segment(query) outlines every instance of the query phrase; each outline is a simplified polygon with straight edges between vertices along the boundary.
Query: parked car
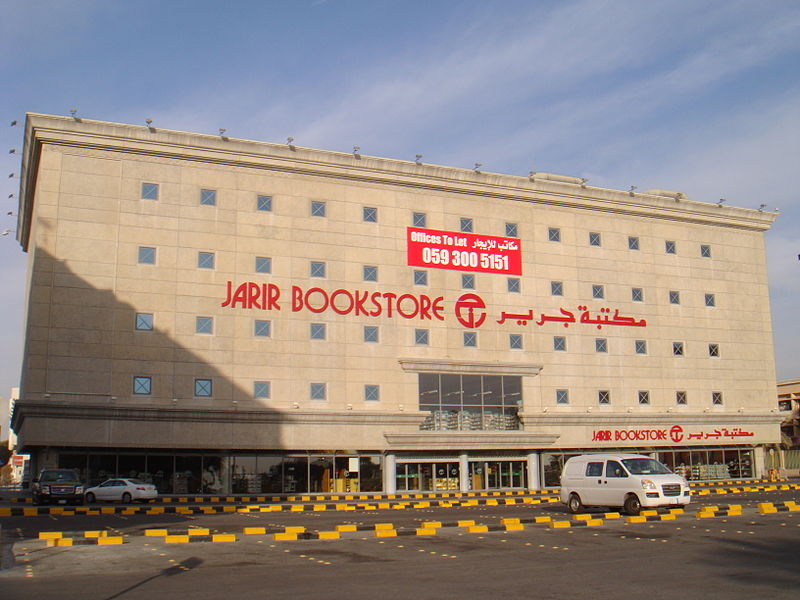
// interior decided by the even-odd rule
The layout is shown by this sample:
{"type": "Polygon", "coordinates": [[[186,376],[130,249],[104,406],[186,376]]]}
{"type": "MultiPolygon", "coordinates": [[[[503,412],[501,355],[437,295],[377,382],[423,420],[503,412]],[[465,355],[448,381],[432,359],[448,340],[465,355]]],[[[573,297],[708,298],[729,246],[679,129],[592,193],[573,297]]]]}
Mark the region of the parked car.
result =
{"type": "Polygon", "coordinates": [[[85,498],[87,503],[91,503],[97,501],[121,501],[128,504],[134,500],[149,501],[158,497],[158,493],[157,489],[154,485],[146,483],[136,478],[118,478],[108,480],[95,487],[88,488],[85,493],[85,498]]]}
{"type": "Polygon", "coordinates": [[[82,504],[84,496],[84,486],[76,470],[69,469],[42,469],[39,474],[32,482],[31,486],[34,504],[38,505],[52,502],[82,504]]]}
{"type": "Polygon", "coordinates": [[[650,508],[667,506],[682,507],[691,501],[689,483],[682,477],[675,474],[660,462],[647,456],[632,454],[591,454],[572,457],[566,462],[561,477],[560,499],[572,514],[579,512],[583,506],[622,507],[629,515],[637,515],[642,507],[650,508]]]}

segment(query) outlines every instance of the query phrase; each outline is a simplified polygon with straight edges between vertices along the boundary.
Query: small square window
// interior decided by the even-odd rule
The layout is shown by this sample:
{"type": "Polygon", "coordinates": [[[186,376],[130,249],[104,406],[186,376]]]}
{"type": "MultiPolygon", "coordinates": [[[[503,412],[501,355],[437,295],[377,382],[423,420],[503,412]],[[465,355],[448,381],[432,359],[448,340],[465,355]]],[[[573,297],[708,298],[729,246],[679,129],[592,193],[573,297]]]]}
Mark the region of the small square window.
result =
{"type": "Polygon", "coordinates": [[[310,277],[321,278],[326,277],[326,263],[322,262],[312,261],[310,264],[310,277]]]}
{"type": "Polygon", "coordinates": [[[628,246],[630,250],[640,250],[640,246],[639,237],[632,236],[628,236],[628,246]]]}
{"type": "Polygon", "coordinates": [[[700,253],[701,257],[706,258],[711,258],[712,255],[711,250],[711,246],[709,245],[701,245],[700,248],[700,253]]]}
{"type": "Polygon", "coordinates": [[[156,248],[152,247],[138,247],[138,262],[141,264],[149,264],[153,265],[156,261],[156,248]]]}
{"type": "Polygon", "coordinates": [[[326,203],[323,201],[311,201],[310,212],[312,217],[326,217],[326,203]]]}
{"type": "Polygon", "coordinates": [[[505,231],[506,237],[510,237],[517,238],[518,236],[518,224],[514,223],[508,223],[508,221],[505,225],[505,231]]]}
{"type": "Polygon", "coordinates": [[[194,394],[197,397],[211,397],[213,392],[213,381],[210,379],[195,379],[194,386],[195,391],[194,394]]]}
{"type": "Polygon", "coordinates": [[[668,254],[676,254],[676,243],[677,242],[668,240],[666,241],[665,242],[665,252],[668,254]]]}
{"type": "Polygon", "coordinates": [[[608,390],[599,390],[598,393],[598,404],[605,405],[610,404],[611,400],[610,391],[608,390]]]}
{"type": "Polygon", "coordinates": [[[520,293],[521,289],[521,283],[519,278],[507,278],[507,289],[509,293],[520,293]]]}
{"type": "Polygon", "coordinates": [[[141,331],[153,331],[153,313],[135,313],[135,329],[141,331]]]}
{"type": "Polygon", "coordinates": [[[636,354],[645,355],[647,354],[647,344],[646,340],[635,340],[635,350],[636,354]]]}
{"type": "Polygon", "coordinates": [[[682,342],[673,342],[672,347],[673,356],[684,356],[684,343],[682,342]]]}
{"type": "Polygon", "coordinates": [[[601,246],[601,234],[596,232],[590,232],[589,235],[589,244],[592,246],[601,246]]]}
{"type": "Polygon", "coordinates": [[[255,320],[254,325],[254,337],[271,337],[271,321],[267,320],[255,320]]]}
{"type": "Polygon", "coordinates": [[[521,334],[509,334],[509,349],[516,349],[520,350],[523,349],[523,342],[521,334]]]}
{"type": "Polygon", "coordinates": [[[326,391],[326,387],[327,387],[325,383],[310,383],[310,400],[326,400],[327,395],[326,391]]]}
{"type": "Polygon", "coordinates": [[[711,357],[719,357],[720,353],[719,344],[713,343],[708,345],[708,350],[710,358],[711,357]]]}
{"type": "Polygon", "coordinates": [[[414,212],[412,218],[412,226],[419,228],[425,228],[427,220],[426,217],[426,213],[414,212]]]}
{"type": "Polygon", "coordinates": [[[255,272],[257,273],[270,274],[271,272],[272,261],[271,257],[261,257],[257,256],[255,259],[255,272]]]}
{"type": "Polygon", "coordinates": [[[147,376],[133,376],[133,395],[150,395],[152,390],[152,381],[151,377],[147,376]]]}
{"type": "Polygon", "coordinates": [[[142,183],[141,192],[141,198],[151,200],[157,200],[159,195],[159,188],[158,184],[150,183],[142,183]]]}
{"type": "Polygon", "coordinates": [[[378,281],[378,270],[377,266],[363,266],[363,281],[376,282],[378,281]]]}
{"type": "Polygon", "coordinates": [[[463,343],[464,347],[477,347],[477,333],[472,331],[464,331],[463,334],[463,343]]]}
{"type": "Polygon", "coordinates": [[[203,269],[214,269],[215,265],[215,254],[211,252],[204,252],[200,251],[202,252],[198,252],[197,267],[203,269]]]}
{"type": "Polygon", "coordinates": [[[602,285],[592,285],[592,297],[595,299],[603,299],[604,297],[604,286],[602,285]]]}
{"type": "Polygon", "coordinates": [[[680,295],[679,291],[669,291],[669,300],[670,304],[679,305],[680,303],[680,295]]]}
{"type": "Polygon", "coordinates": [[[461,274],[461,285],[462,289],[466,289],[475,290],[475,276],[471,274],[461,274]]]}
{"type": "Polygon", "coordinates": [[[217,194],[216,190],[202,189],[200,193],[200,205],[209,206],[215,206],[217,199],[217,194]]]}
{"type": "Polygon", "coordinates": [[[723,403],[723,393],[721,392],[712,392],[712,404],[715,405],[722,405],[723,403]]]}
{"type": "Polygon", "coordinates": [[[254,381],[254,398],[259,399],[269,399],[271,394],[271,386],[269,381],[254,381]]]}
{"type": "Polygon", "coordinates": [[[428,275],[427,271],[421,270],[414,270],[413,275],[414,285],[428,285],[428,275]]]}
{"type": "Polygon", "coordinates": [[[310,326],[310,339],[319,340],[326,340],[326,324],[320,323],[311,323],[310,326]]]}
{"type": "Polygon", "coordinates": [[[637,302],[643,302],[643,296],[644,298],[643,289],[641,288],[632,288],[631,291],[631,297],[632,301],[637,302]]]}
{"type": "Polygon", "coordinates": [[[363,207],[362,212],[362,217],[364,222],[377,223],[378,219],[378,209],[374,207],[363,207]]]}
{"type": "Polygon", "coordinates": [[[258,211],[272,212],[272,197],[264,195],[258,195],[256,207],[258,211]]]}
{"type": "Polygon", "coordinates": [[[198,316],[200,317],[196,317],[196,333],[201,334],[213,334],[213,317],[202,317],[198,316]]]}
{"type": "Polygon", "coordinates": [[[429,329],[415,329],[415,345],[429,345],[429,329]]]}
{"type": "Polygon", "coordinates": [[[716,306],[715,301],[715,295],[713,294],[705,294],[705,306],[708,307],[714,307],[716,306]]]}
{"type": "Polygon", "coordinates": [[[363,338],[364,342],[369,343],[377,343],[379,340],[379,328],[376,326],[364,326],[363,333],[363,338]]]}
{"type": "Polygon", "coordinates": [[[554,351],[566,351],[566,338],[562,336],[553,336],[553,347],[554,351]]]}
{"type": "Polygon", "coordinates": [[[639,391],[638,394],[638,401],[640,405],[646,405],[650,404],[650,396],[649,391],[639,391]]]}
{"type": "Polygon", "coordinates": [[[556,404],[569,404],[569,394],[568,390],[562,389],[558,389],[560,390],[556,390],[556,404]]]}
{"type": "Polygon", "coordinates": [[[608,342],[606,338],[595,338],[595,351],[598,353],[608,353],[608,342]]]}
{"type": "Polygon", "coordinates": [[[675,397],[677,406],[678,405],[686,405],[687,403],[687,392],[685,391],[676,391],[676,395],[675,397]]]}
{"type": "Polygon", "coordinates": [[[560,235],[560,228],[548,228],[548,240],[552,242],[561,242],[560,235]]]}
{"type": "Polygon", "coordinates": [[[563,282],[559,281],[551,281],[551,295],[556,296],[563,296],[563,282]]]}
{"type": "Polygon", "coordinates": [[[466,233],[473,233],[473,219],[461,217],[460,220],[460,231],[466,233]]]}
{"type": "Polygon", "coordinates": [[[368,402],[376,402],[380,400],[380,389],[379,385],[371,384],[365,384],[364,389],[364,400],[368,402]]]}

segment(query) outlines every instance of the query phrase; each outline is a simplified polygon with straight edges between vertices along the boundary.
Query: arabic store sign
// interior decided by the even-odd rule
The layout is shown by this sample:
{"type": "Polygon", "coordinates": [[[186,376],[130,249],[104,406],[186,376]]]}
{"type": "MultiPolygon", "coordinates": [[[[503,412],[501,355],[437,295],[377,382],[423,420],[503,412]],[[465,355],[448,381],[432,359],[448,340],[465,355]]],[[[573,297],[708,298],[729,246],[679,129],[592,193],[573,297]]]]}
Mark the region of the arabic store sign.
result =
{"type": "Polygon", "coordinates": [[[520,239],[434,230],[409,227],[407,231],[407,265],[412,266],[456,270],[464,272],[477,272],[516,275],[522,275],[521,244],[520,239]]]}
{"type": "Polygon", "coordinates": [[[675,443],[698,441],[727,441],[755,436],[753,432],[745,431],[740,428],[723,428],[709,429],[705,428],[686,430],[680,425],[675,425],[668,427],[640,428],[597,429],[593,431],[591,441],[596,442],[656,442],[660,441],[675,443]]]}

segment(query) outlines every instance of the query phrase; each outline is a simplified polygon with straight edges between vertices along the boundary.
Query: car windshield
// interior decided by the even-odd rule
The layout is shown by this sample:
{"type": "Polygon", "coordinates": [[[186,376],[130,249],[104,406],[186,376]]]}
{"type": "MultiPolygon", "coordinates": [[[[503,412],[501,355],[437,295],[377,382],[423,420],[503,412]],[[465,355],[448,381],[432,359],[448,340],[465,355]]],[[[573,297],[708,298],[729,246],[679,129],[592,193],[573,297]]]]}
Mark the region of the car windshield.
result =
{"type": "Polygon", "coordinates": [[[657,460],[646,458],[638,458],[636,459],[624,459],[622,462],[631,474],[638,475],[650,475],[671,474],[672,472],[664,465],[657,460]]]}
{"type": "Polygon", "coordinates": [[[77,475],[73,472],[62,472],[46,471],[41,476],[41,481],[44,482],[73,482],[78,481],[77,475]]]}

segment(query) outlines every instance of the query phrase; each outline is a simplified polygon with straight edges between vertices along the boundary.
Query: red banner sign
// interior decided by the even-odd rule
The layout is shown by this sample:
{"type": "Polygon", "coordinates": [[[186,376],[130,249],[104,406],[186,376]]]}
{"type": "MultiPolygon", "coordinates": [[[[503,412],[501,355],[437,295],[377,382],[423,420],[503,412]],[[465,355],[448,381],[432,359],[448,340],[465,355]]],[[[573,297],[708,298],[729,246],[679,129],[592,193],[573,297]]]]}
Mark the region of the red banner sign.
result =
{"type": "Polygon", "coordinates": [[[413,266],[463,271],[518,275],[522,275],[521,243],[520,239],[455,232],[441,231],[408,227],[407,232],[407,265],[413,266]]]}

